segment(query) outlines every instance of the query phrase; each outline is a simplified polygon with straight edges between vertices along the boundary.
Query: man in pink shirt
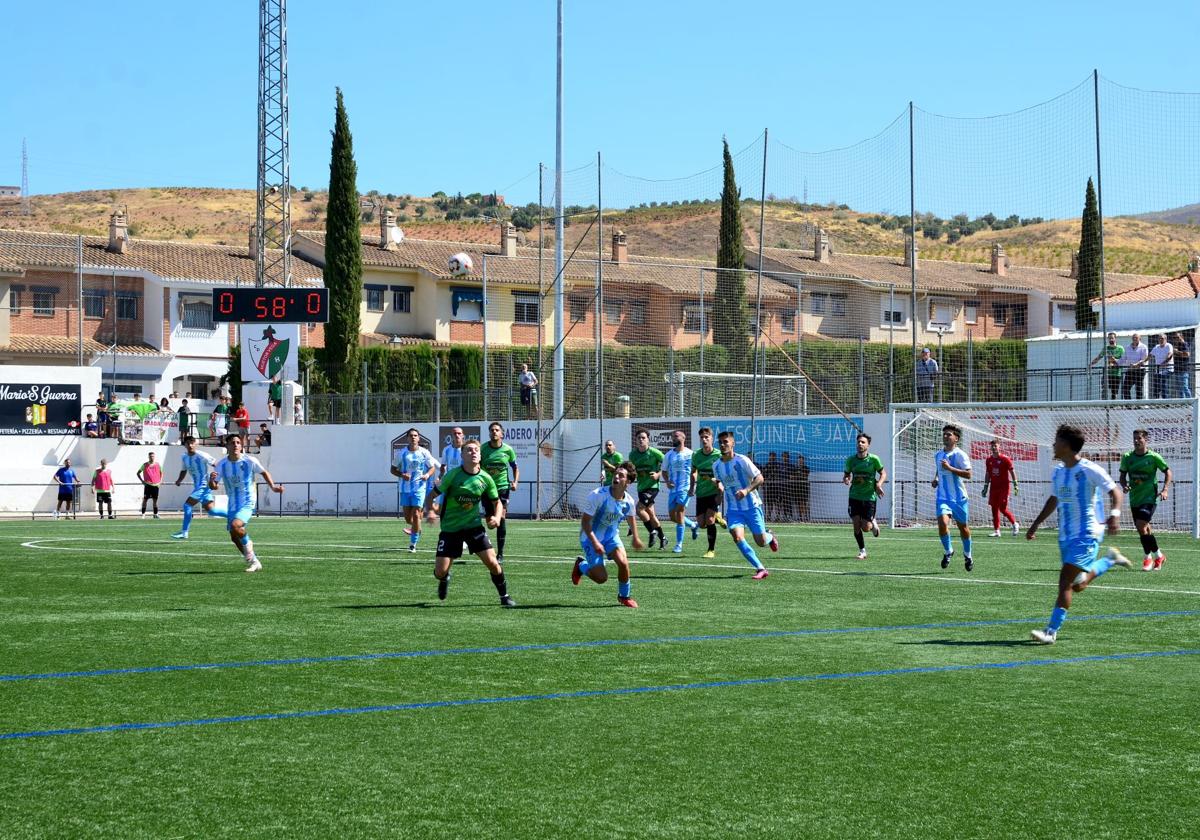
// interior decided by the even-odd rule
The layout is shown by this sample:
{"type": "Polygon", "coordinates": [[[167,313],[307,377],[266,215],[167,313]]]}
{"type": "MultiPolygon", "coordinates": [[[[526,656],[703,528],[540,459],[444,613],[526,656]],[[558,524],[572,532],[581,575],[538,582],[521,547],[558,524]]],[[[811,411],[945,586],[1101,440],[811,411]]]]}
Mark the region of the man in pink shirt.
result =
{"type": "Polygon", "coordinates": [[[100,518],[104,518],[104,507],[107,503],[109,519],[115,519],[112,506],[112,493],[114,484],[112,474],[108,468],[106,459],[101,459],[99,468],[93,472],[92,485],[97,503],[97,507],[100,518]]]}
{"type": "Polygon", "coordinates": [[[153,500],[153,518],[160,519],[158,507],[159,489],[162,478],[162,472],[161,465],[156,461],[155,454],[152,450],[148,455],[148,460],[137,470],[137,477],[143,482],[144,494],[141,509],[141,517],[145,518],[147,501],[153,500]]]}

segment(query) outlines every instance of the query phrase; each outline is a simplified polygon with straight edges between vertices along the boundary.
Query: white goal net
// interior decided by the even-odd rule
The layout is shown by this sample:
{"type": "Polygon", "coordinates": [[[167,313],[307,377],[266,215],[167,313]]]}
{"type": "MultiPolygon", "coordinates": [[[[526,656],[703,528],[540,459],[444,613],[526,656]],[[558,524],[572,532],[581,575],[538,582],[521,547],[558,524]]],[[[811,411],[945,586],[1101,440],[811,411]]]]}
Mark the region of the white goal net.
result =
{"type": "MultiPolygon", "coordinates": [[[[1134,429],[1147,429],[1150,448],[1163,456],[1173,472],[1174,484],[1167,500],[1158,502],[1152,525],[1157,529],[1197,533],[1196,452],[1197,401],[1156,400],[1137,403],[1110,402],[987,404],[894,405],[892,415],[892,456],[890,464],[893,526],[931,525],[935,522],[933,478],[935,453],[942,448],[942,426],[951,423],[964,429],[960,446],[969,456],[974,471],[969,486],[972,525],[991,531],[993,514],[983,490],[987,458],[991,455],[991,441],[998,442],[1000,453],[1013,461],[1019,492],[1010,495],[1009,508],[1023,526],[1037,515],[1049,494],[1055,461],[1052,448],[1055,431],[1061,423],[1080,427],[1086,440],[1083,455],[1106,469],[1117,480],[1122,455],[1132,449],[1134,429]]],[[[1001,518],[1001,532],[1008,534],[1008,520],[1001,518]]],[[[1053,515],[1046,526],[1057,527],[1053,515]]]]}

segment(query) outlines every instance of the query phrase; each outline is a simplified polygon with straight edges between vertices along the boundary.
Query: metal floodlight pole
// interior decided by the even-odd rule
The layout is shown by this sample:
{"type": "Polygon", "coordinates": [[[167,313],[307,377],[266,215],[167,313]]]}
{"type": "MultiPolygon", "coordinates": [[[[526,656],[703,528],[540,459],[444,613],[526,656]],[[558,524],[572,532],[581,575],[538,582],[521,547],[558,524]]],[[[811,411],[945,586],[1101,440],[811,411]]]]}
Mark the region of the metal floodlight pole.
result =
{"type": "MultiPolygon", "coordinates": [[[[537,260],[538,276],[538,325],[537,376],[541,379],[544,375],[544,286],[543,265],[544,243],[544,195],[543,190],[544,164],[539,161],[538,170],[538,254],[537,260]]],[[[542,404],[540,399],[536,400],[537,411],[537,434],[536,438],[538,450],[535,460],[535,509],[533,513],[535,519],[541,519],[541,448],[543,441],[542,418],[542,404]]]]}
{"type": "Polygon", "coordinates": [[[563,159],[563,0],[557,0],[556,102],[555,201],[555,280],[553,396],[556,422],[562,417],[564,402],[564,379],[563,322],[564,312],[563,289],[563,240],[564,232],[562,175],[563,159]]]}
{"type": "Polygon", "coordinates": [[[604,298],[603,265],[603,239],[602,170],[602,161],[601,152],[597,151],[597,260],[596,291],[598,304],[597,315],[597,333],[598,339],[596,347],[596,376],[597,416],[600,422],[599,433],[600,441],[604,439],[603,421],[604,417],[604,382],[603,327],[600,315],[602,311],[604,298]]]}
{"type": "Polygon", "coordinates": [[[761,373],[759,356],[761,343],[762,315],[763,244],[765,225],[765,212],[768,141],[768,129],[764,129],[763,156],[760,198],[759,242],[757,264],[757,280],[755,325],[753,378],[751,382],[751,420],[750,425],[751,439],[749,449],[752,456],[755,448],[755,421],[758,408],[758,380],[761,373]]]}
{"type": "Polygon", "coordinates": [[[483,375],[482,379],[483,393],[483,418],[486,422],[489,417],[489,366],[487,316],[487,280],[488,276],[487,261],[488,256],[485,252],[482,256],[482,300],[480,306],[482,321],[482,335],[483,375]]]}
{"type": "Polygon", "coordinates": [[[1097,206],[1099,226],[1100,262],[1100,298],[1102,335],[1107,337],[1107,310],[1105,273],[1104,220],[1102,196],[1100,120],[1098,76],[1098,70],[1093,70],[1094,104],[1097,206]]]}
{"type": "Polygon", "coordinates": [[[291,278],[290,261],[291,240],[290,217],[291,184],[290,180],[289,117],[287,73],[286,0],[259,0],[258,126],[257,193],[255,233],[256,286],[261,287],[269,283],[288,286],[291,278]]]}
{"type": "Polygon", "coordinates": [[[910,318],[911,322],[912,344],[911,350],[913,395],[915,401],[917,392],[917,369],[915,361],[918,347],[917,312],[918,303],[917,296],[917,254],[915,234],[915,158],[914,135],[914,110],[912,100],[909,104],[909,153],[910,187],[910,222],[909,226],[908,259],[910,264],[911,304],[910,318]]]}
{"type": "MultiPolygon", "coordinates": [[[[77,291],[78,297],[76,311],[76,324],[78,337],[77,366],[83,366],[83,235],[77,235],[76,244],[76,261],[77,291]]],[[[114,297],[114,309],[116,304],[114,297]]]]}

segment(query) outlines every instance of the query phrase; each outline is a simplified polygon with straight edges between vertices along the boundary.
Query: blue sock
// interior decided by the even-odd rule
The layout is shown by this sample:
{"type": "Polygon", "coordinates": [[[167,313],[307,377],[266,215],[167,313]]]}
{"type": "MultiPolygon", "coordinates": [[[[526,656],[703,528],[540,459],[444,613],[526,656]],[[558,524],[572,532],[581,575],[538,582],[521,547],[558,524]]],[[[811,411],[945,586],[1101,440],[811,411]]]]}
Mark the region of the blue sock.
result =
{"type": "Polygon", "coordinates": [[[1051,632],[1057,633],[1059,629],[1066,620],[1068,611],[1063,608],[1057,607],[1053,609],[1047,629],[1051,632]]]}
{"type": "Polygon", "coordinates": [[[586,554],[578,564],[578,569],[580,573],[586,576],[588,571],[592,564],[586,554]]]}
{"type": "Polygon", "coordinates": [[[685,516],[684,519],[684,525],[689,529],[693,529],[697,528],[697,522],[685,516]]]}
{"type": "Polygon", "coordinates": [[[212,508],[208,509],[207,514],[210,517],[227,518],[228,513],[227,509],[218,507],[215,504],[212,508]]]}
{"type": "Polygon", "coordinates": [[[1094,569],[1096,579],[1111,569],[1114,564],[1111,558],[1106,554],[1095,561],[1094,569]]]}
{"type": "Polygon", "coordinates": [[[945,554],[949,554],[952,550],[951,541],[949,534],[944,535],[940,535],[940,540],[945,554]]]}
{"type": "Polygon", "coordinates": [[[622,598],[629,598],[631,594],[631,581],[618,582],[618,596],[622,598]]]}
{"type": "Polygon", "coordinates": [[[414,545],[418,542],[419,538],[419,532],[415,532],[410,535],[410,545],[414,545]]]}
{"type": "Polygon", "coordinates": [[[676,544],[682,544],[684,537],[684,525],[680,524],[677,524],[675,529],[676,537],[676,544]]]}
{"type": "Polygon", "coordinates": [[[251,541],[249,537],[248,532],[239,540],[240,545],[245,546],[251,541]]]}
{"type": "Polygon", "coordinates": [[[191,505],[184,504],[183,509],[183,518],[181,531],[186,534],[189,530],[191,521],[193,516],[193,509],[191,505]]]}
{"type": "Polygon", "coordinates": [[[972,556],[972,539],[969,537],[962,539],[964,555],[968,557],[972,556]]]}
{"type": "Polygon", "coordinates": [[[737,543],[738,548],[750,564],[756,569],[763,569],[762,565],[755,553],[748,540],[744,539],[737,543]]]}

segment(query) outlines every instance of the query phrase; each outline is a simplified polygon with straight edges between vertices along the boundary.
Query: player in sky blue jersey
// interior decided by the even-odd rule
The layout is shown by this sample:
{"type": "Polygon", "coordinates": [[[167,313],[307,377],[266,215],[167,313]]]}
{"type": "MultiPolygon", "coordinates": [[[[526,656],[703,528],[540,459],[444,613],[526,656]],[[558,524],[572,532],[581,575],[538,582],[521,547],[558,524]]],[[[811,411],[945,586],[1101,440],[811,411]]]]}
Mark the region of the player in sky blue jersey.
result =
{"type": "Polygon", "coordinates": [[[685,436],[683,431],[675,430],[672,436],[673,447],[665,454],[663,464],[663,479],[670,491],[669,500],[669,516],[676,524],[675,532],[676,540],[672,553],[682,553],[685,528],[691,530],[693,541],[698,537],[698,524],[686,515],[687,502],[695,490],[691,470],[692,451],[685,446],[685,436]]]}
{"type": "Polygon", "coordinates": [[[1081,429],[1063,424],[1057,430],[1053,446],[1055,457],[1062,463],[1053,473],[1053,492],[1027,531],[1026,539],[1033,540],[1041,523],[1057,508],[1059,521],[1059,543],[1061,564],[1056,602],[1046,629],[1031,631],[1032,639],[1042,644],[1053,644],[1071,606],[1073,593],[1082,591],[1094,580],[1115,566],[1129,568],[1132,563],[1113,547],[1102,557],[1098,556],[1105,529],[1112,536],[1119,532],[1121,489],[1105,470],[1080,455],[1085,441],[1081,429]],[[1108,493],[1111,504],[1108,514],[1104,515],[1102,492],[1108,493]]]}
{"type": "Polygon", "coordinates": [[[936,489],[935,506],[939,536],[943,549],[941,568],[945,569],[949,567],[953,552],[949,530],[951,519],[957,525],[963,545],[965,571],[971,572],[973,567],[971,530],[968,525],[969,505],[966,483],[971,477],[972,468],[969,457],[958,446],[962,436],[961,428],[951,423],[943,427],[943,449],[935,455],[935,472],[931,484],[936,489]]]}
{"type": "Polygon", "coordinates": [[[256,458],[243,454],[243,443],[240,434],[230,434],[225,437],[227,456],[217,463],[209,480],[209,488],[215,490],[223,484],[227,497],[227,526],[231,540],[243,555],[247,565],[245,572],[258,572],[262,566],[254,551],[247,528],[256,506],[255,476],[260,475],[274,492],[283,494],[284,486],[275,482],[270,474],[256,458]]]}
{"type": "Polygon", "coordinates": [[[414,428],[410,428],[407,433],[409,440],[407,446],[397,451],[390,469],[391,474],[399,479],[400,502],[407,525],[404,532],[409,535],[409,552],[416,552],[421,530],[421,524],[427,488],[426,481],[437,471],[432,455],[420,444],[420,432],[414,428]]]}
{"type": "Polygon", "coordinates": [[[225,518],[227,514],[226,508],[217,508],[213,490],[209,487],[208,480],[214,468],[215,458],[197,449],[197,439],[193,436],[186,436],[183,441],[186,450],[181,459],[181,470],[174,485],[180,486],[185,477],[191,477],[193,487],[183,505],[182,511],[183,517],[181,530],[170,536],[174,539],[188,540],[194,505],[199,504],[208,516],[225,518]]]}
{"type": "Polygon", "coordinates": [[[728,430],[718,433],[718,443],[721,455],[713,465],[714,478],[724,490],[725,514],[729,532],[739,550],[756,571],[752,577],[755,581],[765,579],[769,574],[744,536],[748,528],[758,546],[770,546],[772,551],[778,551],[778,540],[766,527],[761,500],[757,492],[764,480],[761,472],[749,458],[735,453],[733,434],[728,430]]]}
{"type": "Polygon", "coordinates": [[[629,561],[620,536],[621,522],[626,522],[632,530],[633,547],[639,551],[645,547],[635,526],[637,502],[628,491],[628,487],[637,482],[637,468],[624,461],[614,469],[611,485],[598,487],[589,493],[583,504],[579,542],[584,553],[576,558],[571,575],[572,583],[577,586],[585,575],[598,584],[604,584],[608,578],[605,562],[606,558],[612,558],[618,569],[618,604],[637,609],[638,603],[632,599],[629,561]]]}

